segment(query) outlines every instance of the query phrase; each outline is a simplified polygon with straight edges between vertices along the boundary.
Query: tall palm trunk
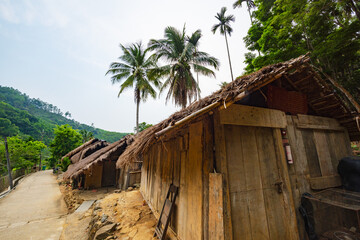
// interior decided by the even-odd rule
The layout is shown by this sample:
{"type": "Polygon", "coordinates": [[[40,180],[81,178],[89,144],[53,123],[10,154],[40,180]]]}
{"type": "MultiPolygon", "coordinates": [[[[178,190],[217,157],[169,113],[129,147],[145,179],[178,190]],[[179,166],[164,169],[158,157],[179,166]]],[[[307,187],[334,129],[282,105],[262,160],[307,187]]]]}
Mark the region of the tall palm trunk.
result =
{"type": "Polygon", "coordinates": [[[136,91],[136,96],[137,94],[136,99],[136,133],[140,132],[139,131],[139,113],[140,97],[140,91],[138,88],[136,91]]]}
{"type": "Polygon", "coordinates": [[[226,30],[224,36],[225,34],[225,37],[227,50],[229,63],[231,75],[232,81],[234,81],[233,75],[231,62],[229,50],[228,44],[226,30]]]}
{"type": "Polygon", "coordinates": [[[252,26],[253,24],[250,8],[249,3],[250,2],[246,1],[247,5],[247,10],[248,10],[251,23],[252,26]]]}
{"type": "MultiPolygon", "coordinates": [[[[248,11],[251,23],[252,26],[253,24],[253,22],[250,8],[249,1],[246,1],[247,5],[247,9],[248,11]]],[[[261,55],[261,54],[259,50],[257,50],[259,55],[260,57],[261,55]]]]}
{"type": "Polygon", "coordinates": [[[197,83],[199,89],[198,90],[197,93],[198,91],[198,100],[200,100],[201,96],[200,97],[200,92],[199,88],[200,89],[199,84],[199,73],[197,72],[196,71],[197,75],[197,83]]]}
{"type": "Polygon", "coordinates": [[[6,136],[4,137],[5,147],[6,157],[7,161],[7,165],[9,180],[10,189],[14,188],[13,187],[13,183],[11,173],[10,161],[8,147],[7,138],[6,136]]]}

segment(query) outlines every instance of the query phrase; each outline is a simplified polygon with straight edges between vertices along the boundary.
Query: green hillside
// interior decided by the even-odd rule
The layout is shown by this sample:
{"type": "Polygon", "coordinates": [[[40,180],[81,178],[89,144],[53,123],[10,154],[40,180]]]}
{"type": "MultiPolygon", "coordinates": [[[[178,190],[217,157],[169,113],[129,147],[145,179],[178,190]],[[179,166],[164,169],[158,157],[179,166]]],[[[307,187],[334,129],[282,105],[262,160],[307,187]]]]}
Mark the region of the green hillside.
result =
{"type": "Polygon", "coordinates": [[[60,125],[67,124],[71,125],[74,129],[85,130],[93,132],[94,137],[105,140],[113,143],[123,137],[127,133],[110,132],[84,124],[79,123],[71,118],[71,114],[68,112],[63,113],[59,108],[51,104],[41,101],[43,100],[31,98],[25,94],[15,89],[8,87],[0,86],[0,118],[6,118],[19,127],[20,135],[30,136],[37,140],[43,140],[47,145],[54,137],[53,131],[56,125],[60,125]]]}

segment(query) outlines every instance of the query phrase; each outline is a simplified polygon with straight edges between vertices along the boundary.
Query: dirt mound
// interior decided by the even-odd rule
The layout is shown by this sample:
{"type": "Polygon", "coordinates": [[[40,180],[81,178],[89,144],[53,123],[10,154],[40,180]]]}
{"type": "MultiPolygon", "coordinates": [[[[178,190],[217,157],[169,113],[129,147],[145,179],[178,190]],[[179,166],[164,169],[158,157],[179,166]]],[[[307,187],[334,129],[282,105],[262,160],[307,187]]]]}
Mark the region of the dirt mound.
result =
{"type": "Polygon", "coordinates": [[[97,230],[107,224],[115,223],[118,225],[112,234],[114,239],[145,240],[157,239],[152,237],[155,229],[156,221],[155,216],[153,216],[149,207],[145,203],[138,189],[133,191],[110,194],[95,204],[92,216],[93,216],[90,226],[90,236],[94,236],[97,230]]]}

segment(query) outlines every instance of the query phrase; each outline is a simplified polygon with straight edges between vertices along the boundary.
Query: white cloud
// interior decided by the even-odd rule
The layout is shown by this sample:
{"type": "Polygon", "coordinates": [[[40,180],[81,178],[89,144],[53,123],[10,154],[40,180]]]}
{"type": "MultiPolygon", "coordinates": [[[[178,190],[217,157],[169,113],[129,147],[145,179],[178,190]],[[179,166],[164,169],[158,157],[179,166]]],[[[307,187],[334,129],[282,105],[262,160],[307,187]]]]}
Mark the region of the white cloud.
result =
{"type": "Polygon", "coordinates": [[[14,23],[18,23],[19,21],[18,17],[17,16],[14,11],[12,4],[11,5],[10,0],[3,0],[1,1],[0,2],[0,17],[9,22],[14,23]]]}

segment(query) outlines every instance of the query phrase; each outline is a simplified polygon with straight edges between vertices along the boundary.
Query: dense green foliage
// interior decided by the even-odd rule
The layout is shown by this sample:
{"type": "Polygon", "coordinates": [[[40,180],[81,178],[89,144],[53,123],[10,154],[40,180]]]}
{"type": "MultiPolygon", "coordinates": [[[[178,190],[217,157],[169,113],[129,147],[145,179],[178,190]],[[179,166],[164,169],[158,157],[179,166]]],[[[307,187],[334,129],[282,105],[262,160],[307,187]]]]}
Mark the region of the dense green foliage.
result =
{"type": "Polygon", "coordinates": [[[88,142],[90,140],[94,138],[93,133],[84,129],[83,129],[78,132],[81,134],[82,138],[82,143],[88,142]]]}
{"type": "MultiPolygon", "coordinates": [[[[8,137],[7,139],[9,151],[10,160],[11,168],[14,169],[24,168],[27,169],[31,167],[35,164],[38,164],[40,159],[41,150],[45,149],[47,146],[40,141],[36,141],[31,138],[25,140],[16,135],[12,137],[8,137]]],[[[7,173],[6,161],[5,152],[4,139],[0,139],[0,175],[7,173]]],[[[43,154],[42,158],[46,158],[47,156],[43,154]]]]}
{"type": "MultiPolygon", "coordinates": [[[[140,123],[139,124],[139,132],[140,132],[154,125],[150,124],[145,123],[147,122],[142,122],[140,123]]],[[[136,131],[136,128],[134,128],[134,131],[136,131]]]]}
{"type": "Polygon", "coordinates": [[[244,40],[248,49],[252,51],[258,51],[262,54],[258,56],[251,52],[246,54],[246,71],[251,72],[259,69],[264,66],[275,63],[285,61],[303,54],[310,52],[314,64],[318,66],[322,71],[345,86],[352,94],[359,96],[360,90],[360,2],[352,0],[345,1],[343,0],[301,0],[297,1],[285,0],[257,0],[255,3],[255,9],[252,14],[253,19],[253,23],[244,40]]]}
{"type": "Polygon", "coordinates": [[[67,125],[56,126],[55,130],[54,131],[55,136],[54,139],[50,144],[50,151],[52,155],[53,158],[58,161],[59,160],[66,154],[82,144],[82,137],[80,133],[73,129],[70,125],[66,124],[67,125]]]}
{"type": "Polygon", "coordinates": [[[168,88],[166,100],[173,98],[175,104],[184,108],[195,99],[196,99],[200,90],[198,85],[192,74],[192,70],[197,73],[207,76],[215,76],[215,74],[208,66],[218,69],[219,61],[205,52],[197,50],[198,40],[195,39],[201,37],[201,31],[199,30],[195,31],[191,36],[186,36],[185,27],[180,31],[173,27],[166,27],[164,35],[164,39],[157,40],[153,39],[149,41],[149,48],[156,51],[155,53],[157,60],[162,59],[168,64],[157,68],[156,73],[165,78],[165,80],[160,90],[163,91],[168,88]]]}
{"type": "Polygon", "coordinates": [[[1,118],[0,119],[0,137],[7,137],[12,136],[17,134],[19,130],[17,126],[13,124],[12,123],[9,119],[1,118]]]}
{"type": "Polygon", "coordinates": [[[71,160],[67,157],[66,157],[61,161],[60,166],[62,171],[65,172],[67,171],[68,167],[71,163],[71,160]]]}
{"type": "Polygon", "coordinates": [[[156,87],[160,87],[160,82],[158,81],[158,77],[153,70],[156,69],[156,60],[153,56],[147,57],[149,49],[143,49],[141,42],[126,47],[120,44],[123,53],[119,58],[120,62],[115,62],[111,63],[110,68],[106,74],[112,74],[111,80],[113,84],[122,82],[118,96],[126,89],[130,88],[134,88],[134,100],[136,104],[137,108],[136,113],[136,128],[139,133],[138,125],[139,127],[139,105],[141,100],[145,102],[149,95],[154,98],[156,98],[156,91],[152,85],[156,87]]]}
{"type": "Polygon", "coordinates": [[[19,128],[20,136],[31,136],[36,140],[43,140],[44,144],[49,144],[54,137],[54,128],[58,125],[70,124],[74,129],[85,130],[93,133],[94,137],[105,140],[109,142],[115,142],[127,134],[107,131],[80,123],[72,119],[66,118],[72,116],[68,111],[64,114],[68,117],[64,117],[59,108],[50,104],[44,102],[39,99],[33,99],[17,90],[12,88],[0,86],[0,118],[5,118],[9,120],[19,128]]]}

